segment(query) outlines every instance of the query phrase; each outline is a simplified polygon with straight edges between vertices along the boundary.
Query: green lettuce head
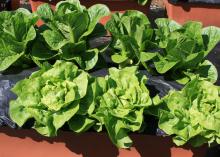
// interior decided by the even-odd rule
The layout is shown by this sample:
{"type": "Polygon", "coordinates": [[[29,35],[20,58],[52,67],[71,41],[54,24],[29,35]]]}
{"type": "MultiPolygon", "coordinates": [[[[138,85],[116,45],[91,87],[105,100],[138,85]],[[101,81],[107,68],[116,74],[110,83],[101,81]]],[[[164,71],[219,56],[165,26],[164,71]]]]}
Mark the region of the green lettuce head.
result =
{"type": "Polygon", "coordinates": [[[34,73],[27,79],[23,80],[19,82],[13,87],[12,91],[17,95],[17,99],[10,102],[10,118],[20,126],[24,125],[27,120],[33,118],[35,121],[33,128],[37,130],[41,134],[47,136],[54,136],[57,134],[57,130],[61,127],[78,112],[79,108],[80,99],[82,99],[86,94],[88,83],[89,75],[83,71],[79,70],[74,64],[69,62],[58,61],[52,66],[48,66],[41,70],[34,73]]]}
{"type": "Polygon", "coordinates": [[[159,128],[169,135],[174,136],[173,141],[179,146],[184,144],[188,142],[195,146],[199,146],[205,143],[216,143],[220,144],[220,87],[214,85],[208,81],[200,80],[197,78],[188,83],[181,91],[174,91],[170,92],[167,96],[163,98],[159,105],[160,105],[161,109],[159,111],[159,128]]]}
{"type": "Polygon", "coordinates": [[[131,146],[132,142],[128,135],[128,132],[133,131],[131,132],[139,131],[143,124],[144,119],[143,116],[143,111],[151,105],[151,101],[148,90],[145,85],[146,81],[147,81],[146,77],[138,73],[137,67],[128,67],[121,70],[114,68],[109,69],[109,75],[105,77],[106,83],[105,85],[103,84],[105,90],[102,95],[99,96],[97,103],[97,107],[94,112],[96,113],[93,116],[99,121],[98,125],[104,125],[108,133],[110,138],[115,145],[121,148],[127,148],[131,146]]]}

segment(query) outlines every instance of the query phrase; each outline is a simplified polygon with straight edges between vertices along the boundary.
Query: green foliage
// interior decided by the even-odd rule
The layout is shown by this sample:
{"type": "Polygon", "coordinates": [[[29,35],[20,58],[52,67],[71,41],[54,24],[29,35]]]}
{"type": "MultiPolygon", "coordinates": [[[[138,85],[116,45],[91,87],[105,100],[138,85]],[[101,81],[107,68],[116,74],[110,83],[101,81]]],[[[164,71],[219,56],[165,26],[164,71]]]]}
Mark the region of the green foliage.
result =
{"type": "Polygon", "coordinates": [[[97,63],[100,49],[96,48],[92,48],[89,44],[90,39],[104,35],[106,32],[102,25],[98,23],[101,18],[108,15],[110,13],[108,8],[105,5],[99,4],[94,5],[87,9],[83,6],[82,6],[78,0],[69,0],[65,1],[62,1],[57,4],[54,12],[50,7],[49,4],[44,4],[38,7],[37,13],[41,19],[45,22],[46,26],[33,47],[32,52],[33,57],[37,60],[59,59],[76,62],[81,69],[89,70],[93,68],[97,63]]]}
{"type": "Polygon", "coordinates": [[[209,53],[216,45],[220,40],[220,29],[216,27],[210,26],[211,27],[202,28],[202,24],[199,22],[195,22],[191,21],[186,23],[182,26],[174,21],[161,18],[163,19],[157,19],[156,22],[158,28],[155,31],[156,35],[156,39],[159,47],[163,50],[156,53],[156,55],[153,59],[154,64],[157,71],[161,74],[171,73],[172,78],[183,84],[187,83],[187,82],[193,78],[193,74],[197,74],[201,77],[205,78],[209,81],[215,83],[217,80],[217,75],[218,77],[217,71],[213,64],[205,59],[205,58],[209,53]]]}
{"type": "Polygon", "coordinates": [[[17,9],[19,10],[8,12],[10,11],[6,11],[0,12],[0,71],[4,71],[12,65],[21,66],[24,64],[29,62],[30,58],[29,50],[30,46],[29,46],[31,42],[35,39],[36,35],[36,32],[34,26],[38,18],[35,14],[31,14],[28,10],[24,9],[17,9]]]}
{"type": "Polygon", "coordinates": [[[123,67],[131,65],[137,65],[145,67],[150,73],[155,74],[156,72],[170,77],[180,83],[184,84],[193,79],[196,74],[203,78],[214,83],[217,81],[218,75],[215,66],[205,58],[220,40],[220,29],[213,26],[202,28],[202,24],[199,22],[195,22],[191,21],[186,23],[182,26],[174,21],[165,18],[157,19],[156,20],[157,29],[153,30],[150,26],[150,22],[145,15],[137,11],[128,11],[123,14],[117,13],[114,14],[111,19],[106,25],[106,29],[111,32],[113,39],[111,47],[112,49],[112,53],[111,57],[113,62],[119,64],[119,67],[123,67]],[[150,63],[153,63],[154,67],[153,69],[150,63]]]}
{"type": "Polygon", "coordinates": [[[173,141],[179,146],[184,144],[188,142],[195,146],[199,146],[205,143],[210,143],[208,144],[216,143],[220,144],[220,87],[216,86],[209,82],[204,80],[200,80],[197,78],[190,82],[180,91],[172,91],[157,104],[159,108],[159,127],[169,135],[173,136],[173,141]]]}
{"type": "Polygon", "coordinates": [[[137,72],[137,67],[128,67],[121,70],[114,68],[109,69],[109,75],[105,78],[104,91],[102,95],[98,98],[97,107],[93,116],[103,125],[104,125],[108,132],[110,138],[115,145],[121,148],[129,148],[132,144],[132,142],[128,135],[128,132],[133,131],[131,132],[140,131],[144,121],[143,112],[151,105],[151,101],[148,90],[145,85],[146,81],[147,81],[145,76],[141,75],[137,72]]]}
{"type": "Polygon", "coordinates": [[[57,61],[53,66],[46,66],[42,69],[34,73],[27,79],[20,81],[14,86],[12,90],[18,97],[17,99],[10,102],[10,116],[14,122],[15,122],[20,126],[24,125],[27,120],[34,117],[35,122],[33,128],[37,130],[41,134],[47,136],[53,136],[57,135],[57,130],[64,125],[64,123],[70,120],[79,110],[80,99],[82,99],[86,94],[88,84],[89,76],[86,72],[78,69],[73,63],[61,61],[57,61]]]}
{"type": "Polygon", "coordinates": [[[151,50],[156,46],[153,41],[153,30],[150,26],[150,23],[147,17],[141,12],[133,10],[129,10],[131,11],[126,11],[124,14],[118,13],[113,14],[111,19],[110,20],[106,25],[106,29],[112,34],[113,40],[112,45],[111,45],[113,53],[111,57],[113,62],[119,64],[121,68],[122,67],[130,65],[139,65],[139,63],[143,63],[145,66],[144,62],[150,60],[156,55],[152,54],[154,53],[150,54],[145,53],[151,50]]]}
{"type": "Polygon", "coordinates": [[[47,136],[53,136],[57,135],[57,131],[67,122],[68,122],[70,129],[77,133],[85,132],[92,127],[97,131],[101,131],[104,126],[107,130],[110,138],[115,145],[121,148],[127,148],[131,146],[132,142],[127,133],[131,131],[135,132],[140,130],[144,122],[143,112],[151,105],[151,101],[148,90],[145,85],[146,81],[146,77],[137,73],[137,67],[130,67],[119,70],[115,68],[109,69],[109,74],[105,77],[100,77],[94,78],[90,76],[85,72],[79,69],[71,62],[58,61],[52,66],[44,66],[44,68],[34,73],[28,78],[17,83],[12,90],[17,95],[17,99],[10,102],[10,118],[20,126],[23,126],[27,120],[33,118],[35,121],[33,128],[37,130],[41,134],[47,136]]]}
{"type": "MultiPolygon", "coordinates": [[[[18,82],[12,90],[17,96],[16,100],[11,101],[9,110],[11,119],[21,127],[30,119],[34,120],[34,128],[41,134],[47,136],[56,136],[58,131],[64,124],[68,124],[70,129],[77,134],[93,129],[99,132],[106,129],[110,139],[118,148],[129,148],[133,144],[128,133],[142,131],[145,125],[144,114],[156,115],[159,119],[159,127],[169,135],[173,136],[173,141],[178,145],[182,145],[188,142],[195,146],[199,146],[205,143],[220,143],[220,87],[213,85],[219,77],[214,65],[205,58],[220,40],[220,28],[211,26],[202,29],[202,23],[190,21],[182,25],[168,19],[156,19],[157,29],[152,29],[149,20],[143,13],[133,10],[127,11],[123,14],[115,12],[105,27],[97,22],[104,16],[109,15],[110,11],[105,5],[100,4],[94,5],[87,9],[80,4],[79,0],[69,0],[59,2],[53,11],[47,3],[39,6],[35,15],[24,9],[20,9],[10,12],[6,11],[0,12],[0,71],[6,70],[12,66],[23,66],[34,62],[40,66],[40,70],[34,73],[28,78],[18,82]],[[89,40],[105,35],[106,29],[111,33],[112,37],[110,56],[113,62],[119,65],[119,69],[113,67],[109,68],[109,74],[104,77],[92,77],[84,70],[90,70],[94,68],[100,58],[103,47],[91,47],[89,40]],[[139,73],[138,70],[143,67],[152,74],[161,75],[187,85],[180,91],[171,91],[168,95],[161,99],[157,96],[152,101],[146,85],[147,79],[145,75],[139,73]],[[45,24],[39,28],[34,27],[39,18],[43,20],[45,24]],[[56,63],[51,65],[43,62],[56,63]]],[[[144,5],[146,1],[139,0],[140,4],[144,5]]]]}

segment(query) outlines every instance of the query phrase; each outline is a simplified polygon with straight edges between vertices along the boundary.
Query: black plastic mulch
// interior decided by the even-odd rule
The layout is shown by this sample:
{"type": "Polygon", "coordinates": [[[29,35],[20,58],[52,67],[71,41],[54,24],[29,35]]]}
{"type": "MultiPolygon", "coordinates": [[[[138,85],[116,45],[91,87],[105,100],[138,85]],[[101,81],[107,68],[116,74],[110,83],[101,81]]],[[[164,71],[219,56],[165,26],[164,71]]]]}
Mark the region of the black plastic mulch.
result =
{"type": "Polygon", "coordinates": [[[207,59],[211,61],[216,67],[218,71],[219,77],[217,82],[215,83],[218,85],[220,85],[220,42],[212,51],[207,57],[207,59]]]}

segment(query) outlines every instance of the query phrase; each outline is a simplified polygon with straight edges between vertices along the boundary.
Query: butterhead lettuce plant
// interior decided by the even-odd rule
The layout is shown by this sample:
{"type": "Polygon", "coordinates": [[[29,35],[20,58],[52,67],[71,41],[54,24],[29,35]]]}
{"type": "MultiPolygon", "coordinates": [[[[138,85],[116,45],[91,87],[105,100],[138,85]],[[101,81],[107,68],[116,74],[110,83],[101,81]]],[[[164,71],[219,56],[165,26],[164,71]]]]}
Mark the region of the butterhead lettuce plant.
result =
{"type": "Polygon", "coordinates": [[[45,136],[56,136],[58,129],[62,127],[65,123],[68,123],[70,129],[77,133],[81,133],[93,128],[94,129],[99,132],[106,129],[111,140],[118,148],[128,148],[133,144],[127,133],[132,132],[141,131],[144,125],[144,113],[152,103],[149,94],[149,92],[145,85],[147,78],[139,73],[136,67],[129,67],[121,69],[111,68],[109,70],[109,75],[102,77],[92,77],[88,75],[88,73],[78,69],[77,66],[70,62],[58,61],[52,66],[44,66],[44,68],[34,73],[27,79],[20,81],[13,87],[12,91],[17,95],[17,99],[10,102],[10,118],[20,126],[22,126],[30,119],[34,119],[34,128],[41,134],[45,136]]]}
{"type": "Polygon", "coordinates": [[[97,105],[93,115],[92,116],[98,120],[97,126],[104,126],[106,129],[111,140],[117,147],[122,148],[128,148],[132,145],[132,141],[127,134],[130,132],[140,131],[144,123],[144,118],[143,114],[146,109],[151,105],[151,99],[149,95],[149,92],[145,85],[147,78],[143,75],[142,75],[137,71],[137,67],[127,67],[121,70],[114,68],[109,68],[109,75],[105,77],[106,83],[101,85],[104,86],[103,94],[98,97],[97,101],[97,105]]]}
{"type": "Polygon", "coordinates": [[[180,91],[172,91],[166,96],[158,103],[159,107],[159,128],[163,130],[167,134],[173,136],[173,141],[179,146],[184,144],[188,142],[194,146],[200,146],[205,143],[210,143],[208,144],[216,143],[220,144],[220,87],[214,85],[210,82],[196,78],[190,82],[180,91]]]}
{"type": "MultiPolygon", "coordinates": [[[[86,8],[80,4],[79,0],[68,0],[59,2],[54,10],[50,8],[49,4],[42,4],[37,10],[37,14],[32,14],[25,9],[9,12],[0,12],[0,71],[4,71],[11,66],[22,64],[28,61],[37,63],[41,66],[39,71],[34,72],[29,78],[19,81],[11,90],[17,95],[16,99],[11,101],[9,110],[11,119],[21,127],[29,120],[34,120],[33,127],[36,131],[45,136],[56,136],[58,132],[66,123],[74,133],[81,133],[93,129],[98,132],[106,131],[113,144],[120,148],[130,148],[133,142],[129,136],[129,132],[142,132],[145,128],[144,114],[152,114],[159,117],[159,128],[172,137],[174,142],[178,145],[182,145],[188,142],[195,146],[199,146],[205,143],[220,143],[220,87],[213,85],[218,76],[215,66],[205,58],[213,48],[220,40],[220,29],[216,27],[210,27],[202,28],[202,24],[198,22],[188,22],[182,26],[172,20],[156,19],[157,28],[153,30],[147,17],[142,12],[131,10],[122,14],[116,12],[104,27],[97,22],[104,16],[109,15],[109,10],[106,6],[99,4],[86,8]],[[102,77],[92,76],[85,71],[93,69],[97,63],[102,48],[92,47],[89,42],[92,38],[99,37],[106,33],[105,27],[111,33],[112,37],[111,50],[111,60],[119,65],[119,68],[111,67],[108,74],[102,77]],[[163,98],[156,97],[153,103],[146,85],[147,77],[138,71],[140,66],[150,70],[151,74],[164,75],[186,85],[181,91],[172,91],[163,98]],[[34,27],[39,17],[44,21],[44,25],[38,28],[34,27]],[[56,64],[52,65],[46,63],[40,64],[46,60],[56,64]]],[[[138,3],[145,4],[145,0],[138,3]]]]}
{"type": "Polygon", "coordinates": [[[10,118],[20,126],[23,126],[28,119],[34,119],[35,122],[33,128],[37,130],[41,134],[47,136],[53,136],[57,135],[57,130],[61,127],[75,115],[79,110],[80,99],[81,99],[86,95],[89,77],[87,73],[83,71],[78,69],[77,66],[70,62],[58,61],[52,66],[46,66],[42,69],[34,73],[27,79],[20,81],[13,87],[12,91],[17,95],[17,99],[10,102],[10,118]]]}

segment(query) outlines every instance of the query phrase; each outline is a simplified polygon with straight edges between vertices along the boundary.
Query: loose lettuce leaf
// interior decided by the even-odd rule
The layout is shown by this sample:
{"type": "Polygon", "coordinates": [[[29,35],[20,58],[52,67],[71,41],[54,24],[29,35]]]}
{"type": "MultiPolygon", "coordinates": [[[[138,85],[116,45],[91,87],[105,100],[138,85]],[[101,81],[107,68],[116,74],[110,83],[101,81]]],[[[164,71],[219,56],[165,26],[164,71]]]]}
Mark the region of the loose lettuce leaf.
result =
{"type": "Polygon", "coordinates": [[[75,115],[77,116],[75,116],[69,120],[68,124],[69,124],[70,129],[77,133],[81,133],[86,131],[92,127],[95,123],[95,120],[88,118],[85,116],[75,115]]]}
{"type": "Polygon", "coordinates": [[[167,134],[173,136],[173,140],[178,146],[182,145],[186,143],[190,143],[194,146],[199,146],[205,143],[209,143],[210,144],[215,143],[219,144],[220,128],[220,123],[219,119],[220,111],[220,87],[214,85],[210,82],[196,78],[190,82],[180,91],[172,91],[158,103],[161,109],[159,109],[159,127],[167,134]]]}
{"type": "Polygon", "coordinates": [[[24,125],[27,120],[34,117],[35,123],[33,128],[37,130],[40,134],[47,136],[55,136],[59,128],[60,128],[75,115],[76,115],[80,108],[80,100],[86,95],[88,86],[89,79],[89,75],[83,71],[79,70],[76,65],[70,62],[58,61],[51,67],[46,67],[34,73],[27,79],[20,81],[13,87],[12,91],[17,95],[17,99],[10,102],[10,116],[14,122],[15,122],[20,126],[24,125]]]}
{"type": "MultiPolygon", "coordinates": [[[[203,79],[211,82],[214,83],[218,80],[218,73],[216,68],[210,61],[206,60],[205,61],[199,64],[197,68],[194,72],[195,73],[189,72],[184,72],[184,74],[190,79],[188,80],[193,80],[196,76],[196,75],[202,78],[205,78],[203,79]]],[[[187,80],[186,84],[188,82],[187,80]]]]}
{"type": "Polygon", "coordinates": [[[78,112],[77,111],[77,115],[72,118],[68,123],[71,130],[77,133],[85,132],[86,131],[95,125],[96,125],[97,121],[95,117],[93,115],[95,110],[97,106],[97,101],[99,96],[103,94],[107,87],[106,81],[105,81],[104,77],[100,77],[96,78],[94,77],[89,79],[87,90],[85,97],[81,99],[78,112]]]}

